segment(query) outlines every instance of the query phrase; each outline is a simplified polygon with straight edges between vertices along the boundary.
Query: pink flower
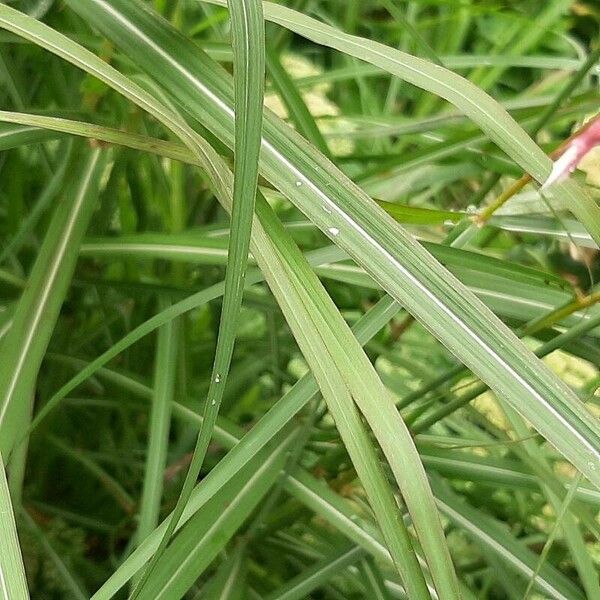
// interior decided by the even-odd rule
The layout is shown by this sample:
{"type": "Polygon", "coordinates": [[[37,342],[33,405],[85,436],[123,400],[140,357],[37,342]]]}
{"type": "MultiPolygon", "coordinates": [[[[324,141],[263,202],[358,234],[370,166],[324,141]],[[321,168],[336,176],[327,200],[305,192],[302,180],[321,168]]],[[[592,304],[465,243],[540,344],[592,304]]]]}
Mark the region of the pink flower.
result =
{"type": "Polygon", "coordinates": [[[600,143],[600,116],[595,118],[579,132],[569,139],[564,146],[564,150],[560,157],[553,163],[553,167],[549,176],[542,186],[542,190],[546,189],[556,182],[566,179],[570,173],[574,171],[583,157],[594,147],[600,143]]]}

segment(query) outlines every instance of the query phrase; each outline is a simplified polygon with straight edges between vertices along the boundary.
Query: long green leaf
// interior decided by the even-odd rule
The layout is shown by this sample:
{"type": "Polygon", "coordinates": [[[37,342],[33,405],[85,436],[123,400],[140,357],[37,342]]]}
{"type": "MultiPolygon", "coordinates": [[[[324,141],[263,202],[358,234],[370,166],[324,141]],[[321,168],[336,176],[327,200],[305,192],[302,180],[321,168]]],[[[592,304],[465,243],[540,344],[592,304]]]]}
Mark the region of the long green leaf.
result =
{"type": "MultiPolygon", "coordinates": [[[[568,547],[588,597],[600,597],[600,589],[597,570],[594,566],[576,520],[578,514],[569,507],[574,503],[582,476],[578,474],[569,484],[569,490],[561,501],[547,486],[543,487],[544,492],[557,516],[553,529],[543,550],[536,569],[529,582],[528,589],[532,589],[535,579],[544,563],[544,556],[549,549],[553,538],[561,527],[568,547]]],[[[532,464],[540,464],[545,468],[549,468],[543,452],[533,440],[525,440],[522,446],[522,452],[528,452],[532,464]]],[[[516,435],[521,436],[525,435],[528,430],[527,425],[521,417],[510,407],[504,407],[504,411],[511,424],[516,435]]]]}
{"type": "Polygon", "coordinates": [[[295,83],[290,77],[281,63],[276,51],[270,49],[266,55],[268,69],[274,85],[286,106],[289,113],[289,118],[295,125],[302,135],[316,147],[325,155],[329,157],[330,153],[328,146],[313,117],[307,107],[302,97],[296,88],[295,83]]]}
{"type": "Polygon", "coordinates": [[[25,509],[23,510],[21,517],[32,532],[36,537],[40,546],[56,568],[61,578],[65,585],[69,590],[70,596],[76,600],[86,600],[89,596],[81,582],[78,579],[71,571],[60,555],[52,545],[43,531],[25,509]]]}
{"type": "Polygon", "coordinates": [[[21,126],[8,125],[0,127],[0,150],[5,150],[28,144],[44,142],[50,140],[60,137],[60,134],[41,130],[34,127],[26,126],[21,126]]]}
{"type": "MultiPolygon", "coordinates": [[[[326,345],[326,347],[332,347],[330,342],[327,342],[326,345]]],[[[329,335],[329,332],[326,334],[329,335]]],[[[336,361],[337,363],[337,359],[336,357],[336,361]]],[[[337,352],[336,353],[337,355],[337,352]]]]}
{"type": "MultiPolygon", "coordinates": [[[[292,9],[272,2],[263,2],[265,18],[310,40],[372,64],[415,85],[447,100],[469,117],[501,148],[537,180],[543,182],[550,171],[551,161],[498,103],[486,93],[463,77],[427,60],[419,58],[372,40],[348,34],[292,9]]],[[[226,0],[201,0],[222,6],[226,6],[226,0]]]]}
{"type": "MultiPolygon", "coordinates": [[[[154,375],[154,394],[151,411],[143,489],[140,504],[137,535],[139,543],[158,526],[163,487],[164,470],[166,465],[171,417],[171,404],[174,398],[175,389],[177,349],[180,337],[180,320],[171,320],[158,330],[154,375]]],[[[170,302],[162,297],[160,307],[165,311],[169,308],[170,302]]]]}
{"type": "Polygon", "coordinates": [[[80,245],[95,207],[99,191],[100,178],[106,164],[99,149],[81,152],[72,168],[72,178],[64,193],[64,197],[56,210],[28,280],[28,284],[20,299],[14,315],[12,325],[3,342],[0,366],[0,447],[5,455],[9,455],[15,440],[21,436],[28,425],[32,406],[37,374],[69,286],[78,256],[80,245]]]}
{"type": "Polygon", "coordinates": [[[0,546],[0,597],[4,600],[28,600],[29,596],[25,574],[10,494],[3,461],[0,453],[0,532],[2,536],[2,542],[0,546]]]}
{"type": "MultiPolygon", "coordinates": [[[[424,243],[425,247],[465,285],[477,295],[495,314],[525,322],[572,302],[575,292],[570,290],[568,283],[556,276],[545,271],[524,267],[488,256],[438,244],[424,243]]],[[[191,231],[176,235],[142,234],[123,236],[119,238],[91,239],[82,246],[81,255],[109,259],[117,257],[135,257],[151,259],[165,259],[200,264],[224,265],[228,259],[224,239],[197,234],[191,231]]],[[[338,263],[318,266],[315,271],[321,277],[368,288],[380,288],[363,269],[350,264],[338,263]]],[[[591,318],[598,312],[597,307],[590,307],[585,310],[578,310],[560,321],[561,325],[570,326],[591,318]]],[[[340,249],[338,258],[344,258],[344,253],[340,249]]],[[[600,331],[592,330],[591,335],[599,335],[600,331]]]]}
{"type": "Polygon", "coordinates": [[[276,482],[285,463],[287,453],[297,434],[293,432],[284,439],[277,439],[240,470],[236,478],[232,480],[186,523],[158,562],[140,596],[144,600],[168,600],[182,597],[197,578],[201,575],[253,511],[276,482]]]}
{"type": "MultiPolygon", "coordinates": [[[[469,537],[477,544],[492,551],[505,559],[504,564],[514,572],[524,578],[528,578],[534,575],[537,559],[535,554],[524,545],[520,543],[496,520],[469,506],[458,498],[435,478],[434,483],[438,505],[445,515],[457,525],[463,527],[469,537]]],[[[544,565],[535,580],[535,588],[558,600],[567,600],[584,599],[581,591],[561,573],[548,565],[544,565]]]]}
{"type": "MultiPolygon", "coordinates": [[[[219,442],[229,447],[235,444],[234,448],[205,479],[202,485],[195,488],[191,501],[182,518],[183,522],[190,518],[219,487],[230,478],[235,476],[236,472],[314,397],[319,390],[313,376],[309,374],[301,379],[271,410],[251,431],[238,442],[238,438],[227,433],[217,425],[216,435],[219,442]]],[[[108,597],[126,583],[144,564],[156,549],[166,526],[165,522],[158,528],[132,554],[115,573],[98,593],[97,598],[108,597]]],[[[355,332],[360,342],[365,343],[376,334],[386,322],[396,314],[399,306],[385,298],[369,312],[356,326],[355,332]]],[[[95,371],[113,355],[112,351],[110,356],[103,357],[86,366],[78,364],[78,375],[54,396],[58,400],[95,371]]],[[[199,298],[191,297],[196,303],[188,302],[176,312],[174,305],[147,323],[154,328],[179,315],[184,307],[189,310],[200,304],[199,298]]],[[[202,418],[180,405],[175,405],[174,409],[179,418],[190,419],[194,422],[199,422],[202,418]]],[[[137,384],[130,391],[151,399],[152,394],[151,390],[137,384]]],[[[126,347],[125,342],[132,343],[136,338],[130,334],[123,342],[121,349],[126,347]]],[[[222,292],[223,286],[215,286],[215,293],[222,292]]],[[[208,294],[203,294],[204,302],[208,294]]]]}
{"type": "Polygon", "coordinates": [[[266,600],[301,600],[309,596],[312,591],[322,586],[334,576],[344,569],[360,560],[363,555],[363,551],[360,547],[352,546],[348,548],[343,548],[317,562],[286,583],[286,585],[269,595],[266,600]]]}
{"type": "Polygon", "coordinates": [[[232,358],[245,280],[258,180],[258,167],[261,139],[265,68],[265,36],[261,0],[230,0],[229,6],[232,19],[232,37],[234,60],[235,125],[234,176],[230,234],[223,306],[212,374],[204,410],[204,417],[183,487],[161,544],[142,579],[132,595],[133,600],[143,593],[145,585],[167,544],[188,501],[201,469],[211,438],[223,396],[232,358]]]}

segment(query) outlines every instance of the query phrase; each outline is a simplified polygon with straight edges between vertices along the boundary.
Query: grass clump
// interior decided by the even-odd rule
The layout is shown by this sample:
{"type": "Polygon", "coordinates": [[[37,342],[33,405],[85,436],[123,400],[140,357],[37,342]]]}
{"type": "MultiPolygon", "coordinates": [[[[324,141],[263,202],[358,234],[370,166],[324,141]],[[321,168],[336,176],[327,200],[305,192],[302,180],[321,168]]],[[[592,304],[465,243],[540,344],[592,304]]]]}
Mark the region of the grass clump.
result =
{"type": "Polygon", "coordinates": [[[600,480],[598,251],[600,224],[595,153],[590,153],[573,174],[556,178],[558,160],[597,115],[599,47],[594,3],[563,1],[510,3],[461,1],[263,2],[256,0],[17,0],[0,6],[0,166],[5,184],[0,197],[0,481],[0,579],[3,598],[315,598],[598,598],[600,480]]]}

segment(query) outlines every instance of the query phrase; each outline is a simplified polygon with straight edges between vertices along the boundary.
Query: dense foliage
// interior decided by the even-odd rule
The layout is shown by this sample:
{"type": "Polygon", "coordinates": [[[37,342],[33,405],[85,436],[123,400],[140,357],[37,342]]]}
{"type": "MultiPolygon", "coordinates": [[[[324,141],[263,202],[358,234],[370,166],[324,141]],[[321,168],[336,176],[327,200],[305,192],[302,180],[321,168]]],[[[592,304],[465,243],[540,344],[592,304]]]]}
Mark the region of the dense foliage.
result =
{"type": "Polygon", "coordinates": [[[600,394],[600,260],[600,149],[589,152],[571,176],[540,192],[566,142],[597,114],[600,103],[600,10],[594,0],[287,0],[12,0],[0,4],[0,511],[0,597],[35,598],[253,599],[522,598],[600,598],[600,394]]]}

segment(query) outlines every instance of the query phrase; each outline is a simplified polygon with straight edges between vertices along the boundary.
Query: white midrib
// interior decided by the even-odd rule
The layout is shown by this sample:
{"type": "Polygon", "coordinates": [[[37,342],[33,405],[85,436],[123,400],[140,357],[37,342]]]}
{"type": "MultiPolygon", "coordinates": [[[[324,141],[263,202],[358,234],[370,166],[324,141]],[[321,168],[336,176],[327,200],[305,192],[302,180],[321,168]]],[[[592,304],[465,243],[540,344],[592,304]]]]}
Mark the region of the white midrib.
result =
{"type": "Polygon", "coordinates": [[[4,421],[11,402],[11,398],[15,390],[36,331],[44,313],[50,293],[56,280],[59,270],[70,242],[70,237],[79,215],[79,210],[85,199],[89,184],[99,157],[98,152],[91,161],[79,188],[77,198],[56,251],[54,260],[51,265],[49,270],[46,284],[37,303],[28,329],[22,343],[20,354],[5,395],[0,413],[0,426],[4,421]]]}

